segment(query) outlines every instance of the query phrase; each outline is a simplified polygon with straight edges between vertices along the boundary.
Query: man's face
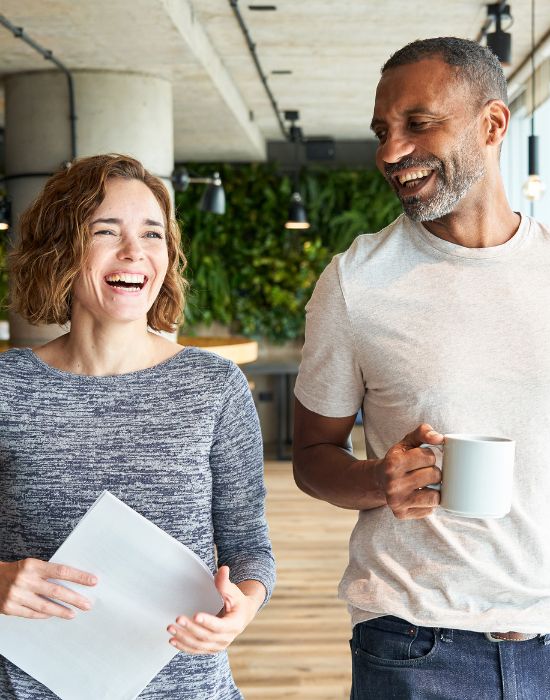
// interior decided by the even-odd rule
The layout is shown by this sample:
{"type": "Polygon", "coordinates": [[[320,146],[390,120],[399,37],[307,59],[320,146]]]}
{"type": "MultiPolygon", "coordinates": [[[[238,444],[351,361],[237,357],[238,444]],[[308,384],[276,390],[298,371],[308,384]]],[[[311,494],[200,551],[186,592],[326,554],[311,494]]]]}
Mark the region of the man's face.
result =
{"type": "Polygon", "coordinates": [[[455,77],[455,70],[439,58],[429,58],[411,64],[389,69],[383,74],[377,89],[372,128],[379,141],[376,158],[377,165],[398,196],[408,217],[416,221],[429,221],[441,218],[454,211],[467,193],[485,175],[485,156],[481,134],[479,110],[473,104],[474,99],[465,82],[455,77]]]}

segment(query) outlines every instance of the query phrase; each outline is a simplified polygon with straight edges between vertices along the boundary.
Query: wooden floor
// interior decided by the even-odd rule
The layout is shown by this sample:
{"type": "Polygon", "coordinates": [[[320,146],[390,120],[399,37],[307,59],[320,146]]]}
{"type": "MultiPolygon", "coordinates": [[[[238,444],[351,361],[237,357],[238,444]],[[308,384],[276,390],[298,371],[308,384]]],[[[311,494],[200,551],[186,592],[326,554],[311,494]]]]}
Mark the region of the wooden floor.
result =
{"type": "Polygon", "coordinates": [[[345,604],[337,600],[337,585],[347,562],[349,536],[356,520],[356,512],[339,509],[306,496],[294,484],[290,462],[266,462],[267,512],[278,572],[277,586],[270,604],[264,608],[246,631],[230,648],[231,663],[236,681],[246,700],[262,700],[299,699],[332,700],[349,699],[350,683],[350,664],[349,651],[350,621],[345,604]]]}

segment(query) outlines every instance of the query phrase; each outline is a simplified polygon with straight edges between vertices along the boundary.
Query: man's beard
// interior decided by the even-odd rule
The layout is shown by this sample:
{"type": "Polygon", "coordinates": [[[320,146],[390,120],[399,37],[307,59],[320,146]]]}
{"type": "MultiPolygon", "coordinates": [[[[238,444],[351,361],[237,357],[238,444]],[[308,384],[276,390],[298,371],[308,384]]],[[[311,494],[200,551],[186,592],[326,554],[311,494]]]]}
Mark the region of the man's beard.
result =
{"type": "Polygon", "coordinates": [[[485,170],[480,151],[471,145],[471,140],[476,139],[473,130],[469,130],[463,136],[458,146],[444,161],[434,157],[423,159],[416,159],[412,157],[405,158],[398,163],[384,165],[386,177],[392,186],[401,202],[406,215],[414,221],[429,221],[441,218],[451,213],[470,188],[484,175],[485,170]],[[432,193],[428,195],[422,194],[407,196],[398,191],[391,176],[395,172],[410,168],[435,170],[432,193]]]}

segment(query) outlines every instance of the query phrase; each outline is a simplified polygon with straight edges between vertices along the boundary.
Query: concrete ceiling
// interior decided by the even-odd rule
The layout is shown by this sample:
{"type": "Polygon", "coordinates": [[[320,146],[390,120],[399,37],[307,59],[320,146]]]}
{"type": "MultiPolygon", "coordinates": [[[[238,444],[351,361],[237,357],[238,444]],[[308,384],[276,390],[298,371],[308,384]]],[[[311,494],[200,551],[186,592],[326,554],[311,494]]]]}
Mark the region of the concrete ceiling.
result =
{"type": "MultiPolygon", "coordinates": [[[[281,140],[282,134],[228,0],[0,0],[0,13],[49,50],[70,69],[107,69],[143,72],[168,78],[174,85],[175,161],[264,160],[267,140],[281,140]]],[[[300,123],[306,136],[331,136],[339,140],[370,140],[369,125],[380,67],[390,54],[409,41],[430,36],[453,35],[475,39],[486,17],[486,4],[475,0],[442,0],[420,4],[396,0],[369,3],[364,0],[270,0],[277,10],[260,12],[249,10],[249,4],[268,4],[268,0],[240,1],[238,5],[257,49],[258,56],[280,110],[299,109],[300,123]],[[293,71],[289,76],[271,73],[282,70],[293,71]]],[[[53,66],[0,25],[0,76],[21,71],[49,69],[53,66]]],[[[530,0],[512,0],[513,65],[504,72],[512,75],[530,53],[530,0]]],[[[536,42],[550,33],[550,2],[538,0],[536,14],[536,42]]]]}

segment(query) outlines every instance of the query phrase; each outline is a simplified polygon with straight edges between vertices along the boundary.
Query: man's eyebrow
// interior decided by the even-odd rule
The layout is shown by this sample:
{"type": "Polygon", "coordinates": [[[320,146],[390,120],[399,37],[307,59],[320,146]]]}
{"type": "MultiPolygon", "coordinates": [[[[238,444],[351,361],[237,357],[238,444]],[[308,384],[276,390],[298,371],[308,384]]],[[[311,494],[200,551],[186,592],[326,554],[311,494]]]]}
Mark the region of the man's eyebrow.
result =
{"type": "MultiPolygon", "coordinates": [[[[437,117],[441,115],[426,107],[422,105],[418,105],[408,109],[403,112],[403,114],[406,118],[412,115],[420,115],[438,118],[437,117]]],[[[370,125],[370,129],[373,130],[379,125],[383,125],[386,123],[382,118],[373,117],[370,125]]]]}

